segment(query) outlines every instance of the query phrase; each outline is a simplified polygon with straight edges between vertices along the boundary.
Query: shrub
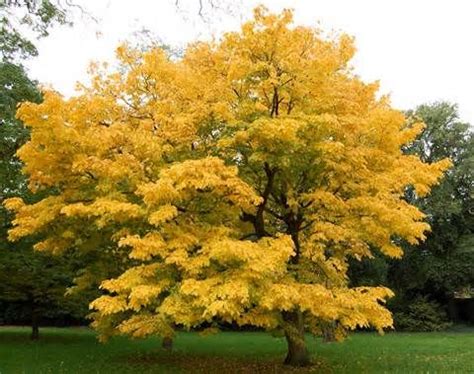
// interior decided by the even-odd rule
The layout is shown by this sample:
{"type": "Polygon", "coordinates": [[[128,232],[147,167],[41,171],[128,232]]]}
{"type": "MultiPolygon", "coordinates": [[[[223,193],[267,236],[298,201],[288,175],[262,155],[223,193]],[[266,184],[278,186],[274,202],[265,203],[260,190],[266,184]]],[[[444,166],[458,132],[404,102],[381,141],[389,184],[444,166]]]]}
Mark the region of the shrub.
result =
{"type": "Polygon", "coordinates": [[[440,331],[448,328],[451,324],[448,320],[447,315],[443,308],[435,301],[430,301],[426,296],[421,296],[416,298],[410,303],[407,306],[404,311],[394,313],[394,325],[397,330],[414,331],[440,331]]]}

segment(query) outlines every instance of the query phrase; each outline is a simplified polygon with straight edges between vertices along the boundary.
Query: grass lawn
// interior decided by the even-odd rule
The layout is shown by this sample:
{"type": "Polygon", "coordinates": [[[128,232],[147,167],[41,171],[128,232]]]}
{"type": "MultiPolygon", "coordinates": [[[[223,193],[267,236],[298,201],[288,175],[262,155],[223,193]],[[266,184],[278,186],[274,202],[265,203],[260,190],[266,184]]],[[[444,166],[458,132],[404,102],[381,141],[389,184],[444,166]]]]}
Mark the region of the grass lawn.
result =
{"type": "MultiPolygon", "coordinates": [[[[285,353],[285,341],[281,338],[274,338],[264,333],[227,332],[205,337],[192,333],[180,333],[175,341],[175,351],[171,355],[161,350],[159,339],[131,340],[119,337],[106,344],[97,343],[94,332],[86,328],[41,328],[41,340],[37,342],[29,341],[29,328],[0,327],[0,374],[33,373],[139,373],[176,373],[274,373],[285,372],[280,363],[285,353]]],[[[370,333],[355,333],[342,343],[322,344],[320,340],[308,336],[308,344],[315,360],[315,366],[310,370],[294,370],[289,372],[361,373],[474,373],[474,329],[455,332],[431,333],[392,333],[382,336],[370,333]]]]}

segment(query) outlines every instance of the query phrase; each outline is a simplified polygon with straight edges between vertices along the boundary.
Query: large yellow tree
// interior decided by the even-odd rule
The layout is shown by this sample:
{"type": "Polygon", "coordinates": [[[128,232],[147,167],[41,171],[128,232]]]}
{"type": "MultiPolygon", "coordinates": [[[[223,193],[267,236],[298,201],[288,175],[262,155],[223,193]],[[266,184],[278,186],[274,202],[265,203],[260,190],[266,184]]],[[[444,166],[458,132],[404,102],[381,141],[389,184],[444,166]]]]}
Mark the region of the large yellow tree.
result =
{"type": "MultiPolygon", "coordinates": [[[[342,330],[371,326],[380,331],[393,323],[389,312],[382,306],[392,291],[382,287],[348,288],[348,258],[372,257],[372,250],[399,258],[401,241],[418,243],[429,228],[422,213],[403,199],[406,188],[413,188],[420,195],[427,194],[449,165],[448,160],[428,165],[415,156],[402,154],[401,148],[415,138],[424,125],[410,122],[383,97],[377,98],[377,84],[366,84],[351,72],[349,62],[354,53],[353,39],[345,35],[329,38],[309,27],[294,27],[290,10],[274,16],[261,7],[256,9],[254,19],[244,24],[239,32],[225,34],[221,41],[190,45],[181,59],[157,48],[143,53],[125,45],[117,50],[120,67],[110,74],[104,66],[94,67],[92,86],[82,88],[81,95],[67,100],[53,92],[46,92],[43,104],[23,103],[17,115],[31,130],[31,139],[19,152],[33,191],[48,189],[53,193],[34,205],[14,198],[7,201],[7,207],[16,213],[11,240],[37,234],[36,250],[58,253],[71,248],[118,264],[119,276],[101,280],[103,295],[92,303],[94,325],[105,337],[115,334],[172,336],[176,327],[218,326],[221,321],[284,331],[288,344],[287,364],[304,365],[310,361],[303,334],[307,331],[318,333],[328,322],[342,330]]],[[[79,285],[100,275],[88,272],[78,279],[79,285]]]]}

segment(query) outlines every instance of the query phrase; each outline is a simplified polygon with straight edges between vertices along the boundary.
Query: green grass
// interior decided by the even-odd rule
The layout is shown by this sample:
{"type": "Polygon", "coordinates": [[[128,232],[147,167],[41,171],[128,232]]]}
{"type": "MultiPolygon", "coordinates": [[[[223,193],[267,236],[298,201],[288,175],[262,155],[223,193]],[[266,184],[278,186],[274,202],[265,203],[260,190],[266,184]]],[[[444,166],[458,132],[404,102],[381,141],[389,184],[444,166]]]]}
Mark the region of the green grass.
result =
{"type": "MultiPolygon", "coordinates": [[[[33,373],[140,373],[195,373],[274,373],[285,372],[280,363],[285,353],[285,341],[281,338],[274,338],[264,333],[246,333],[228,332],[206,337],[193,333],[180,333],[175,342],[175,352],[171,354],[161,351],[159,339],[131,340],[120,338],[113,339],[105,345],[97,342],[94,332],[86,328],[45,328],[41,330],[41,341],[29,342],[29,328],[3,327],[0,331],[0,374],[33,373]]],[[[350,373],[474,373],[474,329],[455,332],[431,333],[392,333],[382,336],[370,333],[355,333],[342,343],[322,344],[320,340],[308,337],[308,343],[316,364],[309,372],[350,373]]]]}

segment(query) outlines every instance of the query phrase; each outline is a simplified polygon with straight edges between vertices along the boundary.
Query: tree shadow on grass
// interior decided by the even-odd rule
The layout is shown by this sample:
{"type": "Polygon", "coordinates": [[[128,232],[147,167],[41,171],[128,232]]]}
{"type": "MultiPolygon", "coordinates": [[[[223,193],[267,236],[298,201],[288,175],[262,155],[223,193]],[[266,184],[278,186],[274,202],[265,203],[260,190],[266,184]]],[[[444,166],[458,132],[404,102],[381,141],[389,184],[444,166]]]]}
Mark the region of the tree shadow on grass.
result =
{"type": "Polygon", "coordinates": [[[326,363],[320,362],[313,362],[312,366],[304,368],[294,368],[283,365],[280,359],[265,359],[259,360],[251,359],[247,360],[221,356],[199,355],[193,355],[188,353],[176,352],[170,353],[158,350],[155,352],[138,353],[117,356],[117,360],[138,372],[141,371],[152,370],[154,366],[157,370],[162,370],[166,369],[173,372],[194,373],[244,374],[253,373],[259,374],[270,373],[281,374],[288,373],[332,373],[331,369],[326,363]]]}

